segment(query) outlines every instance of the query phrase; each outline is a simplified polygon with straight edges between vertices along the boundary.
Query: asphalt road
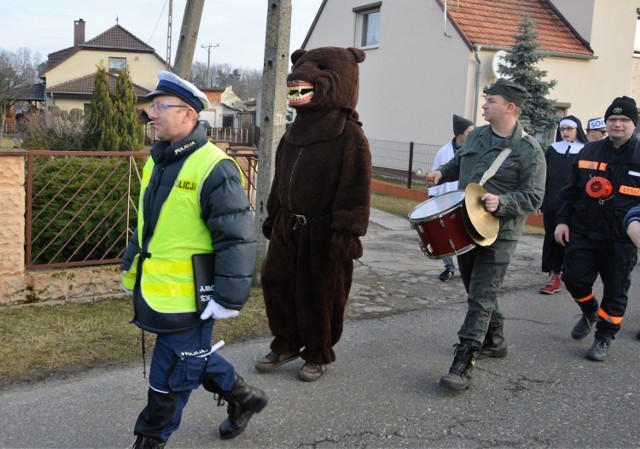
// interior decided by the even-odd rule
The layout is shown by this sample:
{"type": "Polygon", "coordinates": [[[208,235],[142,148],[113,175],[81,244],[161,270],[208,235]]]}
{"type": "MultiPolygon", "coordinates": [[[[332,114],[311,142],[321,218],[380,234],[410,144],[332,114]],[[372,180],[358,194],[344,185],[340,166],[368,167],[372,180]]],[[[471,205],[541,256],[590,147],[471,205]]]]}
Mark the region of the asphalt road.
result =
{"type": "MultiPolygon", "coordinates": [[[[587,361],[583,356],[593,340],[574,341],[568,336],[579,311],[565,291],[548,297],[537,292],[544,278],[539,271],[540,237],[526,236],[520,243],[499,302],[507,318],[505,332],[510,349],[507,359],[478,361],[470,390],[455,394],[438,387],[438,379],[447,372],[452,360],[456,333],[466,310],[462,284],[458,276],[445,284],[436,280],[442,263],[425,258],[416,247],[417,234],[408,228],[406,221],[375,212],[370,234],[364,241],[365,254],[357,267],[349,313],[355,320],[347,322],[342,341],[336,346],[337,360],[319,382],[301,383],[295,375],[303,362],[298,359],[270,374],[258,374],[253,367],[254,360],[267,352],[269,340],[262,338],[225,346],[221,352],[249,382],[267,391],[271,400],[262,413],[255,415],[246,431],[234,440],[220,441],[216,428],[226,415],[225,407],[217,408],[210,394],[201,389],[194,392],[183,417],[181,428],[172,436],[167,448],[447,448],[451,447],[602,448],[640,448],[640,341],[635,338],[640,325],[638,267],[634,271],[630,302],[621,332],[613,343],[609,359],[603,363],[587,361]]],[[[124,448],[133,445],[132,425],[146,401],[146,384],[140,364],[126,368],[92,371],[84,375],[14,388],[0,394],[0,448],[124,448]]]]}

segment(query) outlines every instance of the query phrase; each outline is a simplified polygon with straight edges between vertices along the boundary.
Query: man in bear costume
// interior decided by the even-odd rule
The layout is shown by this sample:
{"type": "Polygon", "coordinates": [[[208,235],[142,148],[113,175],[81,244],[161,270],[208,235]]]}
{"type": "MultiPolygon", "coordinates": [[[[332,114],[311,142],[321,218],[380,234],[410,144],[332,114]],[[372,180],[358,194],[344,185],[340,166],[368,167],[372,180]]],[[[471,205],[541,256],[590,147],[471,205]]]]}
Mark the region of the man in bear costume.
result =
{"type": "Polygon", "coordinates": [[[269,325],[274,338],[270,345],[271,352],[256,362],[256,370],[268,373],[300,356],[306,362],[297,374],[301,380],[310,382],[319,379],[336,357],[333,347],[340,339],[343,329],[344,312],[352,280],[354,260],[362,256],[362,246],[359,238],[366,234],[370,210],[371,157],[368,143],[355,110],[358,94],[359,63],[365,59],[364,51],[353,48],[323,47],[307,51],[302,49],[295,51],[291,57],[293,68],[287,79],[290,106],[296,109],[296,118],[278,144],[275,162],[275,173],[267,204],[267,217],[262,226],[263,233],[270,242],[262,270],[262,285],[269,325]]]}

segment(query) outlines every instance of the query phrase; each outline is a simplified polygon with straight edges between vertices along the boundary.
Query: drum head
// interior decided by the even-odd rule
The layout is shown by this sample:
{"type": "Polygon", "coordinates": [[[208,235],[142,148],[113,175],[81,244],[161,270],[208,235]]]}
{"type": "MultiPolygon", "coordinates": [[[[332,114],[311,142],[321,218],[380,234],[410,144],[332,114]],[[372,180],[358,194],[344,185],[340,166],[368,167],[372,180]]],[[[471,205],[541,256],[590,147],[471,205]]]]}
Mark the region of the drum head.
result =
{"type": "Polygon", "coordinates": [[[412,209],[408,215],[409,221],[421,221],[428,220],[439,215],[445,214],[456,208],[464,201],[465,193],[463,190],[454,190],[435,197],[421,203],[413,209],[412,209]]]}
{"type": "Polygon", "coordinates": [[[479,199],[487,192],[480,184],[470,183],[465,188],[465,209],[469,223],[474,232],[470,232],[470,234],[475,234],[480,236],[481,238],[491,240],[492,244],[497,237],[499,226],[499,219],[485,209],[484,203],[479,199]]]}

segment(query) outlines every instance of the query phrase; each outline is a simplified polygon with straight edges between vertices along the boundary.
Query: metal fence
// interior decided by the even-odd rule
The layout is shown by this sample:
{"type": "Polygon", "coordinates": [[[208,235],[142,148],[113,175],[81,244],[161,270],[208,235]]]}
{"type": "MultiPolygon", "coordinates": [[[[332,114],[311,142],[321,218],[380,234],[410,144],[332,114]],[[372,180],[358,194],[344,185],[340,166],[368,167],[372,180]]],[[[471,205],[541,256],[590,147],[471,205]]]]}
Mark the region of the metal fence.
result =
{"type": "MultiPolygon", "coordinates": [[[[26,191],[26,265],[27,269],[84,266],[119,263],[137,221],[137,207],[142,167],[148,156],[149,152],[129,152],[29,151],[27,156],[26,191]]],[[[255,210],[256,185],[258,165],[258,154],[255,147],[228,147],[227,152],[236,159],[245,176],[247,193],[251,206],[255,210]]]]}
{"type": "MultiPolygon", "coordinates": [[[[64,267],[119,263],[137,218],[137,203],[142,165],[148,156],[148,152],[116,152],[30,151],[27,157],[26,268],[64,267]]],[[[369,139],[374,175],[385,176],[406,180],[409,188],[417,178],[413,172],[419,168],[430,171],[439,145],[369,139]]],[[[258,168],[258,149],[254,146],[229,146],[225,151],[237,160],[245,176],[247,195],[251,206],[255,211],[258,168]]]]}
{"type": "Polygon", "coordinates": [[[421,169],[425,172],[431,171],[435,159],[435,155],[441,145],[424,144],[411,142],[405,142],[369,139],[369,143],[372,156],[373,174],[380,176],[389,176],[401,179],[406,180],[409,188],[416,177],[414,173],[416,169],[421,169]]]}
{"type": "Polygon", "coordinates": [[[140,168],[148,152],[118,152],[30,151],[27,156],[26,259],[27,268],[84,266],[120,262],[137,213],[134,190],[138,190],[140,182],[140,168]]]}

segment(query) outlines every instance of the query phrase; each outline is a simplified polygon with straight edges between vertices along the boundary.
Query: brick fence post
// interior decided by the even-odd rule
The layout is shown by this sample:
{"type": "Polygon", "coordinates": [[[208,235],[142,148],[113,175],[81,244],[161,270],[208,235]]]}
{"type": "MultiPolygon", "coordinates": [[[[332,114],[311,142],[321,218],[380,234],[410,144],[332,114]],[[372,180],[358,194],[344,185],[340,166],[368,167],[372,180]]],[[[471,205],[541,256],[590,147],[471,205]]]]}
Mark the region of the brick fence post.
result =
{"type": "Polygon", "coordinates": [[[1,149],[0,154],[0,209],[2,213],[0,217],[0,305],[9,304],[15,302],[17,297],[24,295],[25,285],[24,275],[25,267],[24,261],[25,235],[25,158],[27,151],[22,149],[1,149]]]}

